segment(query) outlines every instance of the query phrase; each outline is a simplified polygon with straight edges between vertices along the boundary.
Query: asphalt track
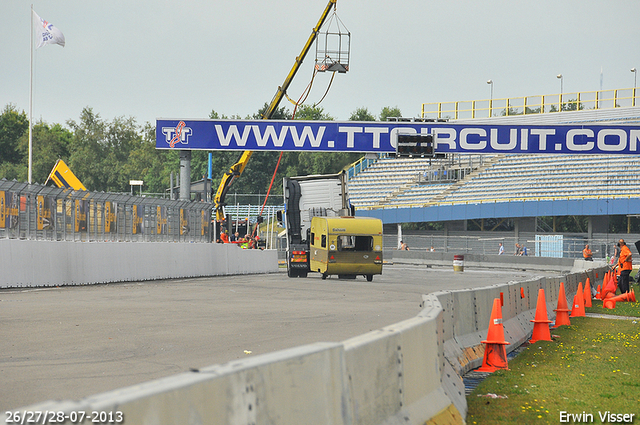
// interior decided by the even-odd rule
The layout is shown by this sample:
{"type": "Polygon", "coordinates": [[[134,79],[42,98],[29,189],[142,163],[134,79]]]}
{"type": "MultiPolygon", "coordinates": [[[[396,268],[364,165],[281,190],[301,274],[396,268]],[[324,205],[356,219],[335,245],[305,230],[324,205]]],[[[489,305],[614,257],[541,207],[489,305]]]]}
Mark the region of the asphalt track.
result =
{"type": "Polygon", "coordinates": [[[370,284],[362,276],[355,280],[321,279],[319,274],[311,274],[305,279],[290,279],[283,273],[264,275],[249,275],[40,289],[0,290],[0,412],[54,399],[75,399],[206,366],[320,341],[336,342],[413,317],[420,311],[421,295],[440,290],[469,288],[529,279],[535,276],[558,274],[507,270],[474,270],[466,268],[464,273],[454,273],[452,268],[427,268],[423,266],[389,265],[370,284]]]}

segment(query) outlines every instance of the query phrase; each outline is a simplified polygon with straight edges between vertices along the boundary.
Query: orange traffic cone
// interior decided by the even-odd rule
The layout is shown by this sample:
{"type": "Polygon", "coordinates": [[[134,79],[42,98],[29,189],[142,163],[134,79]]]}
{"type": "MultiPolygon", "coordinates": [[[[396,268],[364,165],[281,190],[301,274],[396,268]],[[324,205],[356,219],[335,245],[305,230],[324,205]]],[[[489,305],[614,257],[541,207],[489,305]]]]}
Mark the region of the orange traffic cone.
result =
{"type": "Polygon", "coordinates": [[[592,307],[592,296],[591,292],[590,279],[587,277],[585,284],[584,290],[583,295],[584,293],[584,304],[585,308],[588,307],[592,307]]]}
{"type": "Polygon", "coordinates": [[[578,288],[576,295],[575,295],[573,304],[570,317],[584,317],[585,315],[584,303],[582,286],[582,282],[580,282],[578,288]]]}
{"type": "Polygon", "coordinates": [[[635,294],[633,289],[632,288],[629,292],[622,294],[609,298],[608,299],[608,300],[616,302],[636,302],[636,299],[635,294]]]}
{"type": "Polygon", "coordinates": [[[502,318],[500,302],[500,298],[495,298],[494,301],[486,340],[481,342],[485,345],[484,357],[482,366],[477,370],[483,372],[493,372],[499,369],[508,369],[508,365],[505,345],[510,344],[504,340],[504,330],[502,322],[502,318]]]}
{"type": "Polygon", "coordinates": [[[533,343],[540,340],[545,341],[551,341],[549,325],[552,321],[548,319],[545,300],[544,289],[539,289],[535,318],[530,321],[534,323],[532,338],[529,343],[533,343]]]}
{"type": "Polygon", "coordinates": [[[607,271],[604,276],[602,284],[602,295],[604,295],[605,288],[606,288],[609,283],[611,276],[611,271],[607,271]]]}
{"type": "Polygon", "coordinates": [[[554,327],[556,328],[563,325],[570,325],[569,311],[567,303],[565,291],[563,282],[561,282],[560,285],[557,308],[556,311],[556,321],[554,327]]]}
{"type": "Polygon", "coordinates": [[[615,293],[617,289],[615,282],[614,274],[610,272],[609,277],[609,279],[606,284],[603,284],[602,292],[601,295],[601,299],[603,299],[607,298],[607,294],[611,293],[615,295],[615,293]]]}
{"type": "Polygon", "coordinates": [[[612,298],[608,298],[603,301],[603,308],[611,309],[615,309],[616,303],[617,302],[611,299],[612,298]]]}
{"type": "Polygon", "coordinates": [[[601,293],[601,285],[598,285],[597,288],[597,292],[595,297],[596,299],[600,299],[602,298],[601,293]]]}
{"type": "Polygon", "coordinates": [[[520,293],[521,299],[524,299],[525,297],[524,289],[522,286],[520,289],[520,293]]]}

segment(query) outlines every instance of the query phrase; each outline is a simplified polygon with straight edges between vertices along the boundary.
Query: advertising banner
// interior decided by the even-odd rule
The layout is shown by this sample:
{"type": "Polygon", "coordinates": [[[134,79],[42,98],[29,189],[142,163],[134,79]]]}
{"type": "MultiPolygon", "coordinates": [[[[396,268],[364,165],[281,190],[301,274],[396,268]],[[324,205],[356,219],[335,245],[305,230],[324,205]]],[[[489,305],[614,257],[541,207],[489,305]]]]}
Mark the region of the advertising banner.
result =
{"type": "Polygon", "coordinates": [[[179,215],[180,225],[180,235],[183,235],[188,234],[189,230],[188,220],[188,216],[185,210],[181,208],[180,211],[179,215]]]}
{"type": "Polygon", "coordinates": [[[6,219],[7,215],[6,208],[6,198],[5,191],[0,191],[0,228],[6,228],[6,219]]]}
{"type": "Polygon", "coordinates": [[[19,194],[5,191],[0,191],[0,228],[12,229],[18,227],[19,219],[20,198],[19,194]]]}
{"type": "Polygon", "coordinates": [[[210,219],[205,212],[205,210],[201,210],[201,231],[200,236],[203,236],[208,235],[208,231],[209,227],[210,219]]]}
{"type": "Polygon", "coordinates": [[[378,153],[395,152],[398,134],[432,134],[437,153],[523,153],[576,154],[640,154],[640,126],[626,125],[584,125],[580,124],[550,125],[483,124],[479,125],[438,122],[355,122],[279,120],[162,120],[156,122],[156,149],[205,150],[296,151],[308,151],[378,153]]]}
{"type": "Polygon", "coordinates": [[[104,233],[117,233],[117,203],[110,201],[105,201],[104,208],[104,233]]]}
{"type": "Polygon", "coordinates": [[[161,206],[157,206],[156,215],[156,226],[157,234],[167,234],[167,211],[166,207],[161,206]]]}
{"type": "Polygon", "coordinates": [[[133,216],[132,233],[135,234],[143,234],[144,206],[134,204],[132,208],[132,218],[133,216]]]}
{"type": "Polygon", "coordinates": [[[88,201],[84,200],[77,199],[75,202],[75,232],[87,232],[87,221],[88,201]]]}
{"type": "Polygon", "coordinates": [[[37,230],[49,230],[53,229],[52,210],[52,205],[55,205],[55,200],[49,197],[38,195],[37,198],[37,230]]]}

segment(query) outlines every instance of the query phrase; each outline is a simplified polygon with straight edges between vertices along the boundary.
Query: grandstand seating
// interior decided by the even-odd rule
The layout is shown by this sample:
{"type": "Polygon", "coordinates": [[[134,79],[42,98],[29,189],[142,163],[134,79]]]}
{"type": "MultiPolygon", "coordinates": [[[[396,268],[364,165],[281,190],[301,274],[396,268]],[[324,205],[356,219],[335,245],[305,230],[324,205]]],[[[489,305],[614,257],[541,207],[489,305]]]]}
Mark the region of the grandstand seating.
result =
{"type": "Polygon", "coordinates": [[[381,158],[348,181],[351,201],[356,207],[382,207],[419,206],[437,203],[475,203],[505,201],[517,199],[524,200],[563,198],[567,199],[621,196],[640,197],[640,157],[625,155],[523,155],[514,154],[489,157],[464,155],[464,158],[455,157],[444,160],[408,158],[381,158]],[[421,177],[427,172],[435,170],[455,170],[466,164],[474,171],[461,180],[425,181],[421,177]]]}
{"type": "MultiPolygon", "coordinates": [[[[514,200],[568,199],[630,197],[640,198],[640,155],[575,155],[557,154],[453,155],[445,159],[438,159],[381,157],[375,162],[359,169],[359,173],[350,173],[349,188],[351,203],[357,207],[389,208],[443,204],[504,202],[514,200]],[[438,178],[420,179],[425,173],[433,177],[438,172],[438,178]],[[447,179],[442,179],[444,169],[448,172],[447,179]],[[452,176],[463,177],[456,181],[452,176]]],[[[617,107],[605,112],[601,110],[586,110],[461,120],[451,121],[457,123],[519,123],[536,124],[640,122],[640,106],[622,108],[617,107]]]]}

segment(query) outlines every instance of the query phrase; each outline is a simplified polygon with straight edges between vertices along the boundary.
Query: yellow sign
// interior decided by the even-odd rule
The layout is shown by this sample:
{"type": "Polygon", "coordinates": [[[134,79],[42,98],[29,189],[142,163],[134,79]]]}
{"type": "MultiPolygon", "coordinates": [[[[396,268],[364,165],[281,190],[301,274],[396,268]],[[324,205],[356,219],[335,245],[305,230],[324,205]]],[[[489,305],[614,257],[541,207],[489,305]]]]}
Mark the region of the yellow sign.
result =
{"type": "Polygon", "coordinates": [[[60,188],[70,188],[76,190],[87,190],[77,177],[73,173],[65,163],[62,159],[58,159],[47,180],[51,179],[60,188]]]}
{"type": "Polygon", "coordinates": [[[180,213],[179,217],[180,221],[180,235],[188,234],[189,230],[188,221],[188,217],[184,209],[180,209],[180,213]]]}
{"type": "Polygon", "coordinates": [[[166,212],[166,208],[165,207],[157,206],[156,214],[157,234],[166,234],[167,222],[166,212]]]}
{"type": "Polygon", "coordinates": [[[209,222],[207,219],[205,212],[205,210],[202,210],[201,213],[201,236],[206,236],[209,223],[209,222]]]}
{"type": "Polygon", "coordinates": [[[85,232],[87,224],[87,201],[83,200],[75,200],[75,232],[85,232]]]}
{"type": "Polygon", "coordinates": [[[6,226],[6,208],[5,193],[4,191],[0,191],[0,228],[5,228],[6,226]]]}
{"type": "Polygon", "coordinates": [[[41,195],[37,195],[37,230],[47,230],[52,228],[52,220],[51,203],[51,199],[45,197],[41,195]]]}
{"type": "Polygon", "coordinates": [[[104,207],[104,229],[105,233],[110,233],[115,232],[116,228],[116,218],[117,208],[115,204],[110,201],[106,201],[104,207]]]}
{"type": "Polygon", "coordinates": [[[143,224],[144,206],[139,206],[134,204],[132,212],[133,218],[133,223],[132,230],[133,234],[143,234],[142,222],[143,224]]]}

